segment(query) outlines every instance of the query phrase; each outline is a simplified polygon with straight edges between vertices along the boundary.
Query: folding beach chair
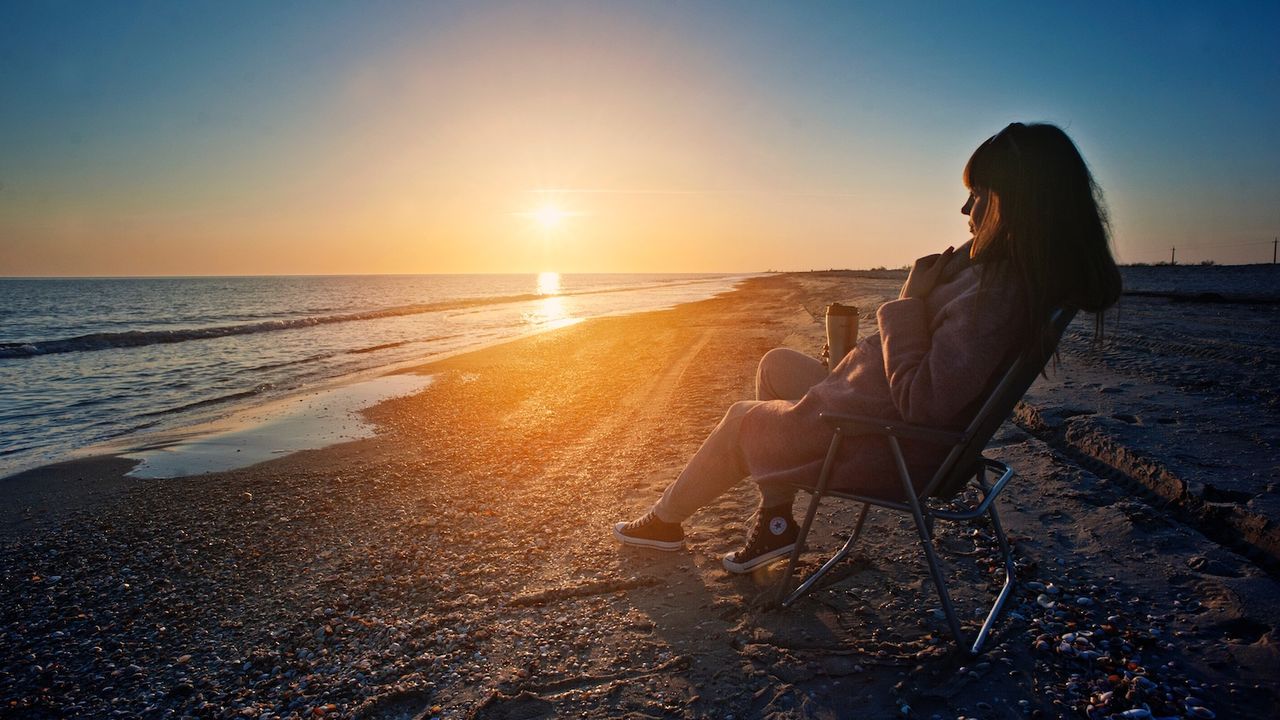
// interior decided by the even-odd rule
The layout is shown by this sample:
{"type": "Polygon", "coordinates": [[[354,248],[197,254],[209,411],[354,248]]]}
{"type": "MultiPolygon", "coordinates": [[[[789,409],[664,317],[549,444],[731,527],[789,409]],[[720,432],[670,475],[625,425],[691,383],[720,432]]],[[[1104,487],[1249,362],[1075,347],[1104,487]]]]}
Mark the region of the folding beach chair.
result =
{"type": "Polygon", "coordinates": [[[1074,309],[1054,311],[1043,351],[1022,353],[997,380],[975,418],[963,432],[954,432],[873,418],[824,414],[823,418],[834,428],[834,434],[816,486],[795,485],[813,495],[779,589],[779,597],[788,590],[820,501],[828,496],[862,503],[852,534],[844,546],[782,601],[785,608],[811,591],[815,583],[851,552],[861,534],[871,506],[912,514],[924,555],[951,632],[959,648],[967,645],[932,543],[934,521],[972,521],[988,515],[1004,559],[1006,580],[968,652],[978,654],[1015,583],[1015,569],[1012,554],[994,502],[1015,473],[1005,464],[982,455],[986,445],[1040,373],[1075,313],[1074,309]],[[870,434],[884,436],[893,454],[906,502],[828,489],[837,452],[844,438],[870,434]],[[902,437],[950,446],[950,453],[928,483],[917,495],[898,441],[902,437]],[[980,500],[959,511],[929,504],[929,500],[948,501],[971,483],[980,490],[980,500]],[[989,474],[998,477],[992,485],[989,474]]]}

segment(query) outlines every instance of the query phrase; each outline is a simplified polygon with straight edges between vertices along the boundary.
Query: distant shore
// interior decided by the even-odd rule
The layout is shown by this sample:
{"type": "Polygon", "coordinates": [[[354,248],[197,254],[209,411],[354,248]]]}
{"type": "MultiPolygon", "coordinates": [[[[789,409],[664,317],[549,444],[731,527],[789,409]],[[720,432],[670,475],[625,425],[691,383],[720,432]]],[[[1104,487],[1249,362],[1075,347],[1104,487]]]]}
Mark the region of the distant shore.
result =
{"type": "MultiPolygon", "coordinates": [[[[895,294],[902,272],[781,273],[748,280],[738,291],[664,311],[600,318],[409,370],[436,378],[423,391],[365,411],[378,435],[189,480],[126,479],[131,462],[107,456],[50,466],[2,480],[7,501],[0,536],[0,708],[25,717],[190,714],[253,717],[531,717],[575,715],[896,716],[908,705],[912,716],[1048,717],[1149,707],[1157,717],[1208,707],[1219,717],[1262,717],[1280,701],[1280,588],[1254,517],[1271,520],[1276,460],[1274,304],[1179,302],[1153,294],[1127,297],[1098,349],[1084,318],[1064,341],[1062,369],[1039,382],[990,451],[1019,471],[1003,507],[1024,582],[986,655],[973,661],[952,654],[905,525],[878,517],[863,557],[838,569],[834,582],[790,611],[762,607],[774,573],[732,577],[720,568],[719,555],[739,545],[756,497],[748,484],[693,518],[687,551],[669,554],[619,548],[608,534],[610,524],[644,511],[733,401],[750,396],[756,359],[779,344],[816,354],[822,346],[821,308],[835,299],[859,305],[866,333],[876,305],[895,294]]],[[[960,528],[940,534],[938,545],[953,564],[966,617],[987,590],[984,559],[995,550],[987,534],[960,528]]],[[[831,550],[844,509],[835,504],[821,513],[814,545],[831,550]]]]}

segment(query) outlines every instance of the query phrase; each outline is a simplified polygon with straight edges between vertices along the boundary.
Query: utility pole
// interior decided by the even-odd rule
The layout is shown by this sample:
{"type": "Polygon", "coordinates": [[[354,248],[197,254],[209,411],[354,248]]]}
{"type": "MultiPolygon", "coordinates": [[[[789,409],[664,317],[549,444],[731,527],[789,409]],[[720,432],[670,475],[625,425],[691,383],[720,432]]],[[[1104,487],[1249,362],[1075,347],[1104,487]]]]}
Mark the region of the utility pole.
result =
{"type": "Polygon", "coordinates": [[[1171,258],[1170,265],[1176,265],[1176,247],[1171,247],[1171,258]]]}
{"type": "Polygon", "coordinates": [[[1273,265],[1277,264],[1277,246],[1280,245],[1280,238],[1274,238],[1273,241],[1273,265]]]}

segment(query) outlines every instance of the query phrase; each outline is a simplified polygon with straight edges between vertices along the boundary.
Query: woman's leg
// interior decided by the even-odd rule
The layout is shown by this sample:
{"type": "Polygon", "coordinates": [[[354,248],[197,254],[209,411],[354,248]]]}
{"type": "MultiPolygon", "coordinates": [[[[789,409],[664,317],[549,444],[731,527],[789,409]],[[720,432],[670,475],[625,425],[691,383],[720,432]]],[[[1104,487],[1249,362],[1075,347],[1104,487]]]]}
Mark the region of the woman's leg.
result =
{"type": "MultiPolygon", "coordinates": [[[[727,554],[723,560],[724,568],[735,573],[746,573],[793,552],[798,533],[791,511],[796,490],[781,483],[765,483],[756,485],[761,495],[761,502],[745,545],[741,550],[727,554]]],[[[758,368],[756,387],[757,398],[761,401],[779,399],[797,403],[812,387],[828,377],[828,371],[818,360],[793,350],[779,348],[770,351],[762,358],[758,368]]]]}
{"type": "Polygon", "coordinates": [[[732,405],[724,417],[687,464],[676,480],[666,490],[653,509],[654,516],[665,523],[680,523],[736,484],[747,475],[737,438],[743,417],[758,401],[739,401],[732,405]]]}
{"type": "MultiPolygon", "coordinates": [[[[756,381],[756,395],[758,400],[779,399],[797,401],[813,386],[828,377],[828,370],[819,360],[789,348],[775,348],[764,355],[759,363],[756,381]]],[[[774,483],[757,486],[761,494],[761,507],[766,508],[790,507],[796,490],[774,483]]]]}
{"type": "MultiPolygon", "coordinates": [[[[668,523],[679,523],[732,487],[748,474],[743,461],[738,438],[742,417],[760,401],[778,399],[797,401],[815,384],[827,376],[827,369],[817,360],[794,350],[778,347],[765,354],[758,365],[756,386],[757,402],[741,401],[732,405],[722,420],[691,459],[674,483],[669,486],[653,509],[658,519],[668,523]]],[[[766,508],[790,503],[794,491],[773,485],[760,488],[766,508]]]]}
{"type": "Polygon", "coordinates": [[[780,399],[796,402],[813,386],[825,379],[828,375],[828,370],[819,360],[789,348],[776,348],[764,354],[758,366],[756,381],[756,400],[780,399]]]}

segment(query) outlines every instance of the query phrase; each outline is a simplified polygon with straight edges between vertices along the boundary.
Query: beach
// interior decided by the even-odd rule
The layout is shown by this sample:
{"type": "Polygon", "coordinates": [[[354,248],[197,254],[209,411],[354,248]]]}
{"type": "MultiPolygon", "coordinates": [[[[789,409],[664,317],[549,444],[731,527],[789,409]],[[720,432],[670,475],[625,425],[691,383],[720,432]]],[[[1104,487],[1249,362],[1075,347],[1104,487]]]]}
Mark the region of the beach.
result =
{"type": "MultiPolygon", "coordinates": [[[[247,416],[306,394],[316,400],[328,389],[352,387],[390,372],[596,317],[654,310],[709,297],[732,288],[742,276],[719,274],[563,274],[548,272],[540,274],[97,278],[0,278],[0,434],[0,477],[67,459],[71,448],[102,453],[164,443],[201,425],[261,425],[247,416]]],[[[361,396],[395,395],[398,389],[373,387],[356,392],[361,396]]]]}
{"type": "MultiPolygon", "coordinates": [[[[687,550],[664,553],[620,547],[609,533],[614,522],[636,518],[656,499],[733,401],[752,397],[756,360],[777,345],[817,355],[823,345],[822,307],[837,300],[861,307],[863,334],[874,328],[874,307],[897,294],[903,271],[771,274],[746,280],[733,292],[655,312],[597,318],[399,371],[433,378],[423,390],[364,411],[376,435],[196,478],[146,480],[126,477],[134,462],[113,456],[82,459],[6,477],[0,526],[0,715],[17,717],[775,717],[1121,717],[1269,717],[1280,702],[1280,507],[1276,506],[1279,273],[1259,267],[1234,273],[1226,268],[1127,268],[1130,289],[1096,345],[1090,321],[1078,317],[1063,342],[1060,366],[1039,381],[988,450],[1019,473],[1000,501],[1021,584],[981,657],[955,653],[909,523],[876,512],[861,551],[809,598],[784,611],[768,603],[781,563],[747,577],[726,573],[719,558],[742,544],[757,497],[748,481],[686,523],[687,550]]],[[[994,585],[986,571],[996,555],[995,539],[983,528],[941,527],[936,542],[951,569],[958,606],[974,626],[994,585]]],[[[827,501],[805,557],[810,570],[837,546],[853,508],[827,501]]]]}

